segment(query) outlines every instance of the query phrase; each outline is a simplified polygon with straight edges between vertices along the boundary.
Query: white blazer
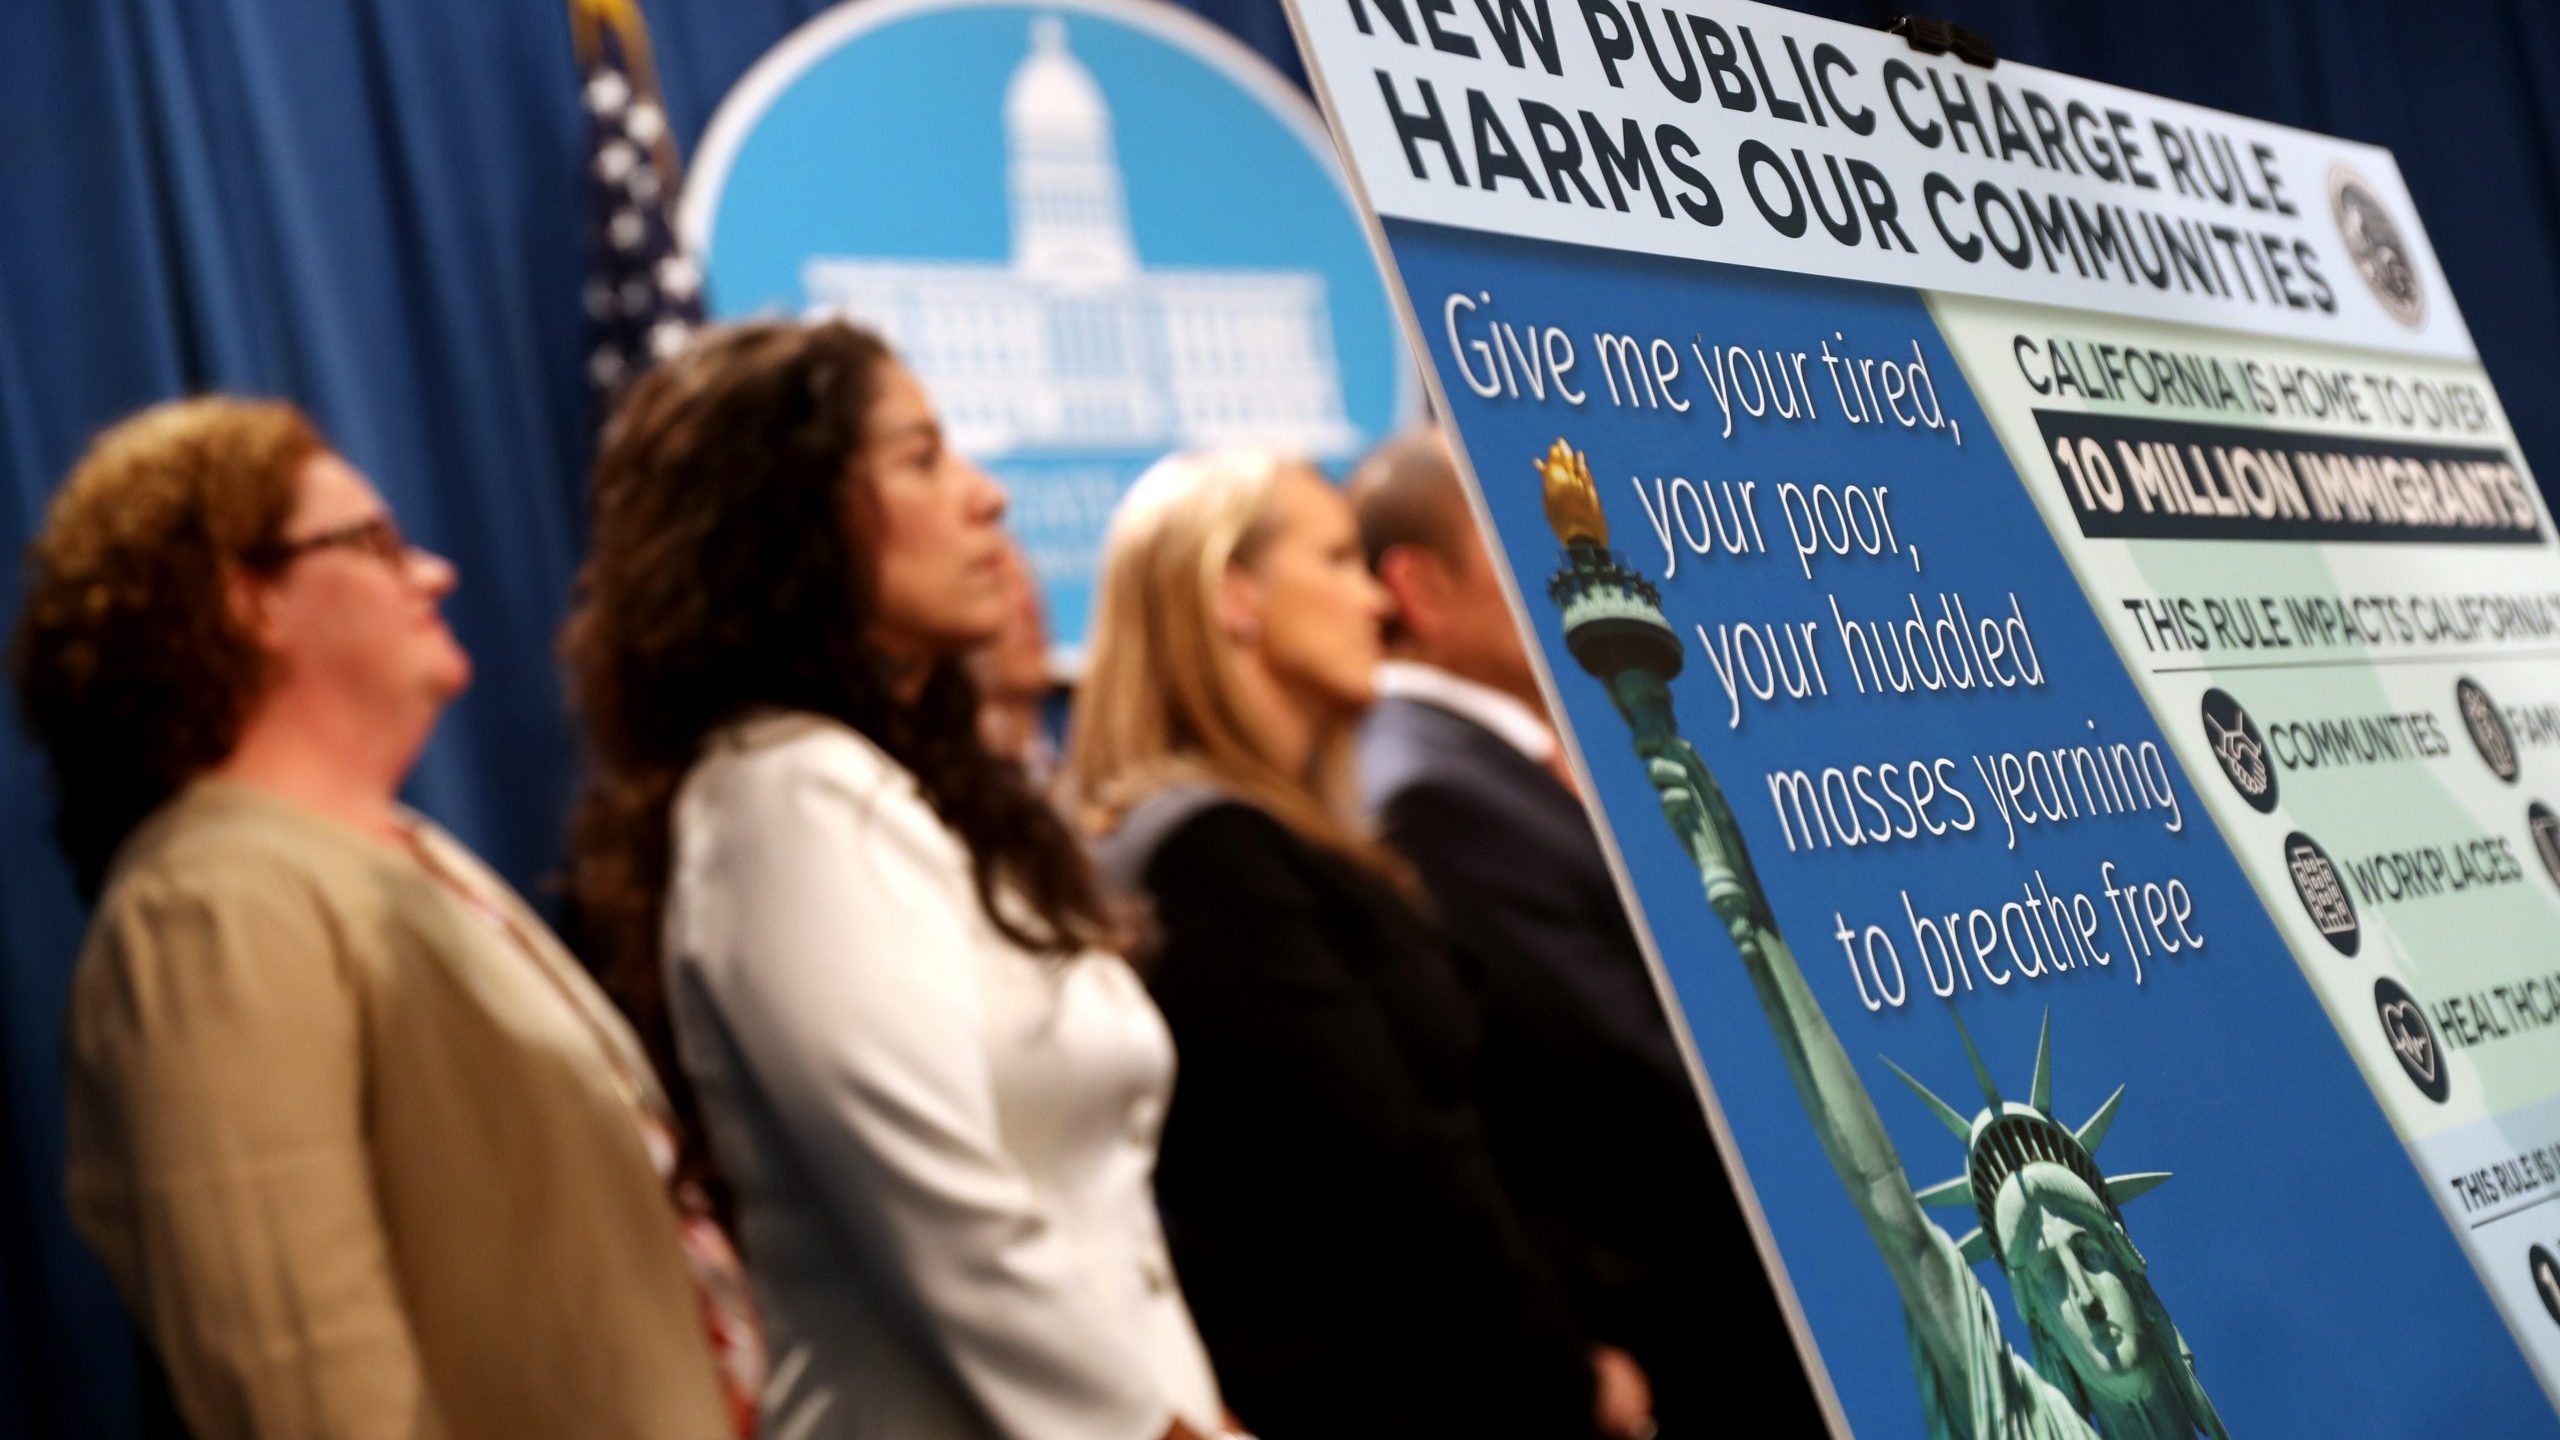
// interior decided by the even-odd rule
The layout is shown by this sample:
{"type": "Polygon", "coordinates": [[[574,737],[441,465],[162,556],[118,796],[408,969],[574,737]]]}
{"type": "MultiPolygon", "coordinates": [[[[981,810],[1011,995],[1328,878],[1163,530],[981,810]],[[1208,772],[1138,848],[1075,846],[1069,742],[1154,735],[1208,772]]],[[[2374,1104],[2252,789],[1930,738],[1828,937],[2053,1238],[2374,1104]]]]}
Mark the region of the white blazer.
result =
{"type": "Polygon", "coordinates": [[[741,1236],[774,1362],[762,1415],[765,1440],[1157,1440],[1175,1416],[1214,1435],[1224,1412],[1208,1361],[1170,1269],[1151,1184],[1175,1063],[1169,1034],[1138,978],[1115,955],[1039,958],[1006,941],[982,912],[965,847],[934,815],[911,774],[851,728],[808,714],[774,713],[725,730],[685,779],[675,803],[665,951],[677,1049],[700,1097],[714,1157],[737,1195],[741,1236]]]}

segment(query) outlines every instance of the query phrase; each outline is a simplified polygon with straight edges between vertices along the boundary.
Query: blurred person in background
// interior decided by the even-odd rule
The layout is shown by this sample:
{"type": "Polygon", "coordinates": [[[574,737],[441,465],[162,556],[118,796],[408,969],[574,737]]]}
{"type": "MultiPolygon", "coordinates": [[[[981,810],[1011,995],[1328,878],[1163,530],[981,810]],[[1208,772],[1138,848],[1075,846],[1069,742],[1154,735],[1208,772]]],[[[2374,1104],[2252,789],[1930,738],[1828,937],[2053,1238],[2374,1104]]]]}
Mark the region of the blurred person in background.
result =
{"type": "Polygon", "coordinates": [[[1310,468],[1266,453],[1174,456],[1148,471],[1124,499],[1106,538],[1097,619],[1070,745],[1071,786],[1101,839],[1108,872],[1151,903],[1154,941],[1141,963],[1183,1054],[1156,1185],[1182,1279],[1238,1413],[1269,1440],[1355,1440],[1359,1437],[1643,1435],[1649,1428],[1641,1378],[1621,1353],[1589,1348],[1561,1288],[1498,1184],[1479,1129],[1478,997],[1404,887],[1403,872],[1356,823],[1347,762],[1353,725],[1371,701],[1385,596],[1368,573],[1350,504],[1310,468]]]}
{"type": "Polygon", "coordinates": [[[758,323],[710,332],[636,384],[613,423],[593,481],[593,552],[564,642],[596,767],[575,826],[574,888],[643,1031],[679,1058],[733,1202],[775,1359],[764,1422],[790,1440],[1182,1440],[1219,1431],[1224,1415],[1216,1382],[1172,1275],[1148,1182],[1174,1069],[1165,1024],[1120,955],[1089,863],[1060,816],[982,742],[966,657],[998,636],[1016,607],[999,487],[950,449],[919,381],[872,334],[841,324],[758,323]]]}
{"type": "Polygon", "coordinates": [[[396,791],[471,667],[438,613],[457,576],[446,561],[408,545],[375,490],[288,405],[203,398],[149,409],[102,434],[56,497],[34,547],[13,656],[20,701],[60,792],[59,834],[95,918],[74,978],[69,1025],[68,1206],[157,1350],[194,1440],[321,1440],[604,1435],[702,1440],[733,1433],[705,1324],[731,1321],[716,1234],[682,1228],[663,1173],[670,1119],[640,1048],[612,1007],[528,908],[455,840],[396,802],[396,791]]]}
{"type": "MultiPolygon", "coordinates": [[[[1486,999],[1482,1102],[1487,1143],[1505,1186],[1571,1285],[1588,1327],[1629,1351],[1651,1379],[1662,1436],[1673,1440],[1722,1432],[1738,1381],[1764,1400],[1800,1366],[1599,843],[1576,794],[1497,566],[1478,527],[1444,434],[1424,426],[1388,441],[1356,470],[1349,485],[1370,566],[1393,599],[1377,703],[1362,723],[1357,755],[1364,802],[1384,841],[1412,867],[1455,943],[1482,974],[1486,999]]],[[[1822,1421],[1802,1384],[1777,1397],[1786,1411],[1768,1433],[1818,1433],[1822,1421]]]]}
{"type": "Polygon", "coordinates": [[[979,692],[978,729],[988,751],[1017,763],[1036,790],[1046,791],[1058,775],[1058,756],[1049,731],[1046,709],[1054,687],[1049,662],[1049,637],[1040,585],[1018,543],[1008,541],[1006,548],[1006,601],[1004,622],[993,639],[970,654],[969,669],[979,692]]]}

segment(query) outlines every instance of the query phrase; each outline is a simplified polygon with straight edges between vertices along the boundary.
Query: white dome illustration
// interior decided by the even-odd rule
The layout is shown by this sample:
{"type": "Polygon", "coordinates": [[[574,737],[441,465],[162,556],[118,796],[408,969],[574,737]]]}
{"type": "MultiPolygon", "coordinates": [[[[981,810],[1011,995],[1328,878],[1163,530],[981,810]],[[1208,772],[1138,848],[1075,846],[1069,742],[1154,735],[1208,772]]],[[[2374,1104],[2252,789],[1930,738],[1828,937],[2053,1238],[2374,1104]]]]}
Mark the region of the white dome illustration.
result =
{"type": "Polygon", "coordinates": [[[1018,149],[1026,144],[1053,146],[1085,145],[1107,159],[1110,145],[1110,116],[1105,98],[1089,71],[1068,51],[1065,21],[1057,15],[1042,15],[1032,25],[1033,52],[1016,70],[1006,90],[1005,111],[1006,130],[1018,149]]]}
{"type": "Polygon", "coordinates": [[[1057,15],[1042,15],[1032,25],[1032,54],[1018,66],[1006,90],[1005,115],[1009,147],[1014,252],[1021,270],[1071,282],[1117,279],[1138,268],[1111,138],[1110,114],[1101,90],[1085,67],[1068,51],[1065,23],[1057,15]]]}
{"type": "MultiPolygon", "coordinates": [[[[1026,453],[1139,453],[1181,446],[1258,445],[1329,461],[1348,457],[1361,438],[1345,416],[1324,277],[1315,271],[1224,267],[1142,268],[1127,208],[1107,93],[1070,49],[1067,21],[1044,13],[1030,25],[1030,48],[1009,77],[1002,103],[1011,251],[1009,263],[816,255],[802,269],[811,314],[845,316],[880,330],[924,382],[958,448],[982,460],[1026,453]]],[[[1099,515],[1117,495],[1115,483],[1090,497],[1099,515]]]]}

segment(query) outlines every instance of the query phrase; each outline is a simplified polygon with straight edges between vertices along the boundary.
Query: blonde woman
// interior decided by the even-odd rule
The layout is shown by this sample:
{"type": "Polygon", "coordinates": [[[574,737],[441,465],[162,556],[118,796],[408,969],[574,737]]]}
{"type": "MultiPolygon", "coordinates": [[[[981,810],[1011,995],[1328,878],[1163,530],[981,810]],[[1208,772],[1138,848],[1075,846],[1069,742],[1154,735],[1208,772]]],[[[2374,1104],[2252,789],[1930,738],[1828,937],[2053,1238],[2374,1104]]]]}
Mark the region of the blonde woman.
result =
{"type": "Polygon", "coordinates": [[[1264,453],[1177,456],[1148,471],[1125,499],[1107,538],[1099,610],[1069,763],[1112,877],[1151,901],[1154,940],[1144,968],[1182,1057],[1156,1182],[1176,1264],[1232,1406],[1266,1440],[1434,1435],[1568,1436],[1641,1432],[1642,1397],[1603,1385],[1614,1410],[1595,1425],[1595,1366],[1555,1283],[1496,1184],[1480,1139],[1474,1098],[1478,1000],[1380,852],[1350,821],[1346,749],[1353,723],[1371,701],[1385,596],[1368,574],[1352,508],[1311,468],[1264,453]]]}

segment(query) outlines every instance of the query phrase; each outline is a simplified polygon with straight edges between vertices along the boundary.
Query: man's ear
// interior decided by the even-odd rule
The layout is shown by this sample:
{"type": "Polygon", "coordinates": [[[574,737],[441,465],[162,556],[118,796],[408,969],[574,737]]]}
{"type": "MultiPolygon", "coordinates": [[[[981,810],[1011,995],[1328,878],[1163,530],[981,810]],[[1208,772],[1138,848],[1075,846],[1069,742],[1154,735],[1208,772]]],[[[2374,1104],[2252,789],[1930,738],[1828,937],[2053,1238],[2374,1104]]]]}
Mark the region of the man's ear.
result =
{"type": "Polygon", "coordinates": [[[1379,556],[1376,577],[1392,598],[1394,618],[1406,633],[1426,636],[1437,631],[1437,623],[1445,610],[1450,578],[1444,560],[1425,545],[1408,543],[1391,546],[1379,556]]]}

